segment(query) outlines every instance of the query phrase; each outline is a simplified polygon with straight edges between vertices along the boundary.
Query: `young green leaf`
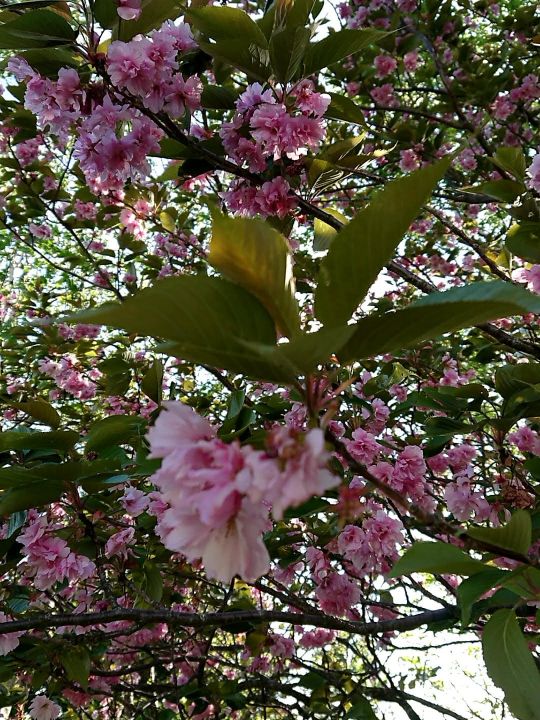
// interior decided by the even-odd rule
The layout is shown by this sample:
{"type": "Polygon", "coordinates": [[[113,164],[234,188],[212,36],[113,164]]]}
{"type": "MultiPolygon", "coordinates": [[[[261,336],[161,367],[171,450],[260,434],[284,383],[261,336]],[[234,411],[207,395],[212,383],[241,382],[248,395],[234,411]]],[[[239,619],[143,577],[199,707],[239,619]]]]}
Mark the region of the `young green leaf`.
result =
{"type": "MultiPolygon", "coordinates": [[[[342,363],[402,349],[443,334],[507,316],[540,312],[540,298],[522,288],[500,281],[477,283],[425,296],[404,309],[390,313],[365,317],[353,326],[354,331],[350,339],[337,353],[342,363]]],[[[336,245],[337,237],[332,244],[331,249],[336,245]]]]}
{"type": "Polygon", "coordinates": [[[52,478],[46,481],[41,480],[20,486],[11,488],[4,492],[0,493],[0,516],[6,516],[19,511],[31,508],[37,508],[60,499],[63,492],[63,482],[59,479],[52,478]]]}
{"type": "Polygon", "coordinates": [[[174,341],[165,351],[174,353],[186,360],[259,377],[259,358],[249,354],[243,340],[272,346],[276,339],[274,323],[270,315],[255,297],[239,286],[216,277],[186,276],[167,278],[129,298],[121,304],[110,304],[78,314],[70,319],[76,322],[86,321],[123,329],[129,332],[174,341]]]}
{"type": "Polygon", "coordinates": [[[461,611],[462,628],[466,626],[470,619],[472,606],[484,593],[498,585],[503,578],[508,574],[507,571],[498,568],[490,567],[486,567],[486,569],[476,574],[461,582],[457,589],[457,595],[461,611]]]}
{"type": "Polygon", "coordinates": [[[529,262],[537,263],[540,262],[540,222],[524,222],[512,225],[508,231],[505,244],[507,249],[513,254],[529,262]]]}
{"type": "Polygon", "coordinates": [[[52,47],[71,44],[75,40],[77,33],[65,19],[58,13],[44,9],[37,9],[22,14],[14,20],[0,25],[0,49],[22,49],[52,47]]]}
{"type": "Polygon", "coordinates": [[[304,75],[308,76],[332,65],[342,59],[358,52],[364,48],[374,44],[388,33],[373,29],[344,29],[332,33],[318,42],[310,45],[306,53],[304,63],[304,75]]]}
{"type": "Polygon", "coordinates": [[[42,399],[35,399],[22,402],[17,402],[11,403],[11,406],[23,412],[32,418],[40,422],[53,428],[57,428],[60,424],[61,420],[60,416],[54,407],[48,402],[42,399]]]}
{"type": "Polygon", "coordinates": [[[141,14],[136,20],[124,21],[118,21],[113,32],[113,37],[127,42],[137,35],[142,34],[146,34],[151,30],[160,26],[165,20],[178,18],[182,10],[181,5],[181,0],[143,0],[141,7],[141,14]]]}
{"type": "Polygon", "coordinates": [[[68,679],[79,684],[85,690],[88,686],[88,680],[90,671],[91,663],[90,657],[87,650],[83,646],[79,646],[71,648],[61,654],[61,662],[65,670],[68,679]]]}
{"type": "Polygon", "coordinates": [[[72,448],[79,438],[79,433],[72,431],[32,432],[7,431],[0,433],[0,452],[11,450],[17,451],[28,450],[53,450],[66,451],[72,448]]]}
{"type": "Polygon", "coordinates": [[[118,415],[115,415],[101,419],[92,424],[88,433],[86,440],[86,451],[98,451],[108,447],[114,447],[121,444],[141,440],[144,433],[146,425],[146,421],[139,416],[118,415]]]}
{"type": "Polygon", "coordinates": [[[418,572],[439,574],[444,573],[449,573],[461,575],[473,575],[485,569],[485,565],[478,560],[472,558],[463,551],[453,545],[439,541],[434,542],[415,542],[397,562],[390,573],[390,577],[398,577],[402,575],[418,572]]]}
{"type": "Polygon", "coordinates": [[[468,529],[467,534],[474,539],[484,542],[502,550],[507,550],[526,555],[532,541],[532,526],[530,514],[524,510],[517,510],[506,525],[502,527],[487,528],[483,527],[475,527],[468,529]]]}
{"type": "Polygon", "coordinates": [[[391,258],[403,236],[449,165],[450,160],[446,158],[439,162],[391,182],[375,195],[371,203],[343,228],[334,239],[327,255],[322,262],[315,297],[315,314],[324,325],[339,325],[347,322],[383,268],[391,258]]]}
{"type": "Polygon", "coordinates": [[[521,631],[514,611],[509,609],[499,609],[490,619],[484,629],[482,639],[484,661],[489,675],[495,684],[504,691],[506,701],[511,712],[520,720],[540,720],[540,674],[521,631]]]}
{"type": "Polygon", "coordinates": [[[237,8],[222,6],[207,6],[205,7],[191,7],[185,11],[185,15],[191,20],[193,27],[203,34],[217,42],[234,40],[238,43],[253,44],[265,49],[269,46],[263,32],[247,13],[237,8]]]}
{"type": "Polygon", "coordinates": [[[298,333],[300,325],[298,305],[295,296],[295,287],[290,250],[286,238],[265,222],[259,219],[229,218],[217,212],[213,214],[213,229],[210,247],[209,262],[230,280],[240,285],[257,297],[275,321],[280,332],[289,337],[298,333]]]}

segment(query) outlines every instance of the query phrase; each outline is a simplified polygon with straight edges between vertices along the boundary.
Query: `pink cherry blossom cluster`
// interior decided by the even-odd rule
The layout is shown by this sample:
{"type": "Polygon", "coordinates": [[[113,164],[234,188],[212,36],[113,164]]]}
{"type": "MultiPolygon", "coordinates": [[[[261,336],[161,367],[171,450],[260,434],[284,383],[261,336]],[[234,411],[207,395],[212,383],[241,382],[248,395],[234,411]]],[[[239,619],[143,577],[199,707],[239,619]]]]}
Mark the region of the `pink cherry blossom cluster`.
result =
{"type": "Polygon", "coordinates": [[[117,192],[122,189],[127,179],[135,180],[148,174],[149,170],[148,155],[158,153],[160,148],[159,143],[164,133],[150,120],[137,111],[125,105],[120,106],[113,103],[109,96],[105,96],[102,105],[96,106],[90,116],[83,121],[80,127],[79,136],[75,144],[74,155],[78,160],[89,187],[96,194],[105,194],[117,192]],[[126,132],[125,128],[129,124],[130,129],[126,132]]]}
{"type": "Polygon", "coordinates": [[[49,128],[52,133],[65,137],[70,126],[79,120],[86,95],[81,87],[79,74],[73,68],[60,68],[58,75],[58,81],[53,81],[44,77],[33,70],[26,60],[20,57],[14,57],[8,64],[8,70],[20,81],[25,82],[26,88],[24,106],[36,116],[38,126],[43,129],[49,128]]]}
{"type": "Polygon", "coordinates": [[[118,16],[124,20],[128,21],[137,19],[141,13],[141,0],[118,0],[118,4],[117,11],[118,16]]]}
{"type": "Polygon", "coordinates": [[[394,464],[386,461],[377,461],[381,455],[388,452],[387,448],[379,443],[371,433],[362,428],[359,428],[353,432],[351,440],[345,440],[347,450],[353,459],[368,467],[369,472],[375,477],[393,490],[401,494],[404,499],[408,499],[428,510],[434,509],[434,502],[430,495],[430,488],[426,478],[427,469],[422,450],[419,446],[413,445],[406,446],[398,455],[394,464]]]}
{"type": "Polygon", "coordinates": [[[404,542],[403,531],[403,525],[399,519],[390,517],[381,506],[371,501],[369,505],[371,511],[362,522],[360,527],[356,525],[347,525],[336,539],[339,551],[346,560],[350,561],[356,573],[360,575],[368,575],[372,573],[383,574],[388,573],[393,563],[397,560],[398,550],[404,542]]]}
{"type": "Polygon", "coordinates": [[[191,563],[202,558],[207,575],[228,583],[237,573],[244,579],[253,581],[269,570],[269,556],[261,536],[271,527],[268,515],[271,507],[275,518],[280,518],[285,508],[297,504],[336,485],[338,481],[326,467],[328,455],[325,449],[322,431],[316,428],[302,435],[287,428],[277,428],[270,435],[268,451],[259,451],[238,442],[226,443],[216,437],[216,428],[190,408],[180,402],[168,402],[148,435],[152,457],[163,458],[162,466],[151,478],[160,491],[162,504],[158,512],[157,532],[167,548],[183,554],[191,563]]]}
{"type": "Polygon", "coordinates": [[[90,339],[94,339],[98,337],[101,327],[97,325],[85,324],[69,325],[62,323],[58,323],[58,333],[62,338],[67,340],[78,341],[85,338],[90,339]]]}
{"type": "Polygon", "coordinates": [[[27,576],[33,578],[33,582],[39,590],[46,590],[52,587],[56,583],[66,579],[71,583],[79,582],[93,577],[96,571],[96,566],[88,557],[71,552],[65,540],[53,534],[58,528],[53,525],[49,525],[46,518],[32,511],[29,516],[29,524],[19,535],[17,539],[19,543],[23,545],[25,556],[22,563],[27,576]]]}
{"type": "Polygon", "coordinates": [[[527,288],[536,294],[540,294],[540,264],[534,264],[529,269],[525,268],[516,268],[512,273],[512,279],[518,282],[527,283],[527,288]]]}
{"type": "Polygon", "coordinates": [[[44,695],[40,694],[35,696],[30,704],[29,710],[29,714],[32,720],[56,720],[62,713],[62,707],[44,695]]]}
{"type": "Polygon", "coordinates": [[[464,443],[429,458],[428,464],[433,473],[441,475],[450,470],[452,477],[452,482],[447,483],[444,490],[444,496],[448,509],[458,521],[465,521],[473,518],[478,522],[483,522],[490,516],[491,507],[482,490],[475,489],[476,483],[472,462],[477,454],[476,448],[468,443],[464,443]]]}
{"type": "Polygon", "coordinates": [[[306,561],[312,579],[316,586],[315,594],[323,611],[332,615],[347,615],[354,619],[353,608],[361,599],[360,587],[344,573],[334,571],[327,555],[323,550],[311,546],[306,549],[306,561]]]}
{"type": "MultiPolygon", "coordinates": [[[[261,173],[267,170],[272,161],[297,161],[310,150],[315,150],[323,139],[325,130],[322,118],[330,102],[330,96],[316,92],[311,80],[303,80],[279,97],[258,83],[251,84],[239,97],[236,103],[236,111],[231,121],[222,124],[220,135],[227,155],[238,165],[254,173],[261,173]]],[[[290,185],[281,175],[257,187],[246,181],[235,181],[230,190],[221,195],[230,210],[241,215],[284,216],[294,207],[294,197],[289,193],[290,185]]]]}
{"type": "MultiPolygon", "coordinates": [[[[25,632],[20,631],[0,634],[0,656],[5,656],[19,646],[19,639],[25,632]]],[[[9,622],[11,619],[4,612],[0,612],[0,622],[9,622]]]]}
{"type": "Polygon", "coordinates": [[[14,154],[19,161],[22,167],[27,167],[38,160],[44,148],[44,140],[42,135],[38,134],[36,137],[28,139],[17,144],[14,149],[14,154]]]}
{"type": "Polygon", "coordinates": [[[516,446],[522,453],[531,453],[540,457],[540,438],[537,432],[527,426],[523,426],[508,435],[508,441],[516,446]]]}
{"type": "Polygon", "coordinates": [[[537,192],[540,193],[540,152],[533,158],[532,162],[527,171],[529,178],[528,182],[529,186],[537,192]]]}
{"type": "Polygon", "coordinates": [[[196,74],[186,78],[179,72],[178,53],[184,53],[197,47],[189,26],[185,22],[175,26],[172,22],[166,22],[159,29],[152,32],[146,37],[139,35],[129,42],[115,41],[110,45],[107,54],[107,69],[112,83],[118,90],[126,90],[141,100],[145,107],[155,113],[163,111],[173,118],[181,117],[186,110],[192,112],[200,107],[202,84],[196,74]]]}
{"type": "Polygon", "coordinates": [[[523,77],[522,83],[508,92],[499,94],[492,105],[492,109],[493,117],[498,120],[504,121],[518,109],[518,104],[522,103],[526,104],[540,97],[540,85],[538,77],[532,74],[523,77]]]}
{"type": "Polygon", "coordinates": [[[57,361],[47,358],[40,360],[38,364],[39,371],[53,379],[59,388],[79,399],[90,399],[94,397],[98,387],[94,381],[101,377],[101,372],[96,368],[92,368],[88,371],[87,376],[81,371],[77,358],[73,355],[69,354],[62,357],[57,361]]]}

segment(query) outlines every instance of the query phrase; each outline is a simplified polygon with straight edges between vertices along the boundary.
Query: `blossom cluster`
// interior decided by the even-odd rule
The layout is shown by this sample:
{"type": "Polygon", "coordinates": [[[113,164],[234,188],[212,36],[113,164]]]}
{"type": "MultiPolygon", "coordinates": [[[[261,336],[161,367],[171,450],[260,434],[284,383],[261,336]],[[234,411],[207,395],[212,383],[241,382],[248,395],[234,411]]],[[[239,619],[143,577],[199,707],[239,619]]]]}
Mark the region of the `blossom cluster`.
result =
{"type": "Polygon", "coordinates": [[[163,111],[173,118],[181,117],[186,109],[193,111],[200,107],[202,84],[196,74],[185,78],[179,71],[178,54],[197,48],[189,25],[183,23],[176,25],[168,21],[157,30],[150,33],[148,37],[138,36],[129,42],[115,41],[110,45],[107,54],[107,70],[115,88],[127,91],[141,100],[145,107],[155,113],[163,111]]]}
{"type": "Polygon", "coordinates": [[[303,435],[281,426],[270,434],[268,450],[260,451],[236,441],[227,444],[217,437],[215,427],[189,407],[179,402],[169,402],[148,434],[152,457],[163,458],[161,468],[150,478],[160,491],[159,503],[154,502],[153,507],[158,519],[157,532],[167,548],[182,554],[191,562],[202,559],[208,575],[227,583],[238,573],[244,580],[254,580],[269,570],[269,556],[263,541],[263,533],[270,528],[269,513],[271,508],[275,518],[281,518],[286,507],[300,503],[336,485],[337,480],[326,467],[327,457],[322,430],[314,428],[303,435]]]}
{"type": "Polygon", "coordinates": [[[46,590],[50,588],[56,583],[67,579],[70,583],[74,583],[91,578],[95,575],[96,569],[94,562],[85,556],[77,554],[71,551],[66,541],[54,534],[55,527],[48,524],[46,518],[35,513],[29,517],[30,522],[17,539],[24,549],[24,558],[23,563],[26,575],[33,578],[33,582],[39,590],[46,590]]]}
{"type": "Polygon", "coordinates": [[[40,360],[38,364],[40,372],[52,378],[60,389],[80,399],[89,399],[95,396],[97,388],[95,381],[102,375],[96,367],[89,370],[87,375],[81,371],[77,358],[73,355],[69,354],[61,357],[58,361],[47,358],[40,360]]]}
{"type": "MultiPolygon", "coordinates": [[[[264,89],[259,83],[253,83],[239,97],[236,103],[236,111],[231,121],[223,123],[219,133],[227,154],[239,167],[246,167],[251,173],[263,173],[275,162],[297,161],[310,150],[315,150],[323,139],[325,130],[322,118],[330,102],[330,96],[316,92],[311,80],[302,80],[278,98],[271,89],[264,89]]],[[[242,215],[276,215],[283,218],[294,205],[294,199],[290,192],[290,183],[280,175],[257,187],[248,181],[235,181],[231,189],[222,194],[224,201],[233,212],[242,215]]]]}

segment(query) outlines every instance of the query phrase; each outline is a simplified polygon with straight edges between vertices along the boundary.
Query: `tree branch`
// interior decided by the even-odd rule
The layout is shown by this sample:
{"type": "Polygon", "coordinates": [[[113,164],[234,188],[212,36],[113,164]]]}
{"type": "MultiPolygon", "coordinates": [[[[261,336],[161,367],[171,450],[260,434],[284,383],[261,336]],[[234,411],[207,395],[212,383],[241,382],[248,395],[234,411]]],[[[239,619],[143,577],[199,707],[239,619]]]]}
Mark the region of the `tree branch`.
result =
{"type": "MultiPolygon", "coordinates": [[[[159,623],[163,622],[169,625],[196,628],[219,627],[224,630],[243,622],[261,623],[266,622],[278,622],[296,625],[304,625],[344,631],[357,635],[368,636],[394,631],[402,632],[414,629],[433,622],[451,619],[459,617],[455,607],[426,611],[413,615],[380,622],[363,622],[349,621],[326,615],[317,615],[280,611],[248,610],[207,613],[197,613],[177,612],[165,609],[150,610],[134,608],[116,609],[108,611],[79,614],[38,614],[28,618],[0,623],[0,635],[13,632],[37,630],[67,626],[80,626],[101,625],[124,620],[147,624],[159,623]]],[[[234,633],[240,632],[233,627],[229,632],[234,633]]]]}

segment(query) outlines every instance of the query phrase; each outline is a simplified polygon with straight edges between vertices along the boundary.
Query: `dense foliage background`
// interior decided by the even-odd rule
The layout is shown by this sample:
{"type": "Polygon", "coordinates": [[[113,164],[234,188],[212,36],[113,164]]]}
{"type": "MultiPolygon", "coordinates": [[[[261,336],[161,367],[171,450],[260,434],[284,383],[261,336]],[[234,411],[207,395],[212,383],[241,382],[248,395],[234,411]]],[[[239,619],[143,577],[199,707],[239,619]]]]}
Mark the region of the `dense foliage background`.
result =
{"type": "Polygon", "coordinates": [[[353,0],[336,4],[305,0],[212,4],[174,0],[3,1],[0,14],[4,83],[0,99],[1,392],[3,417],[0,438],[0,704],[10,718],[358,718],[540,718],[539,632],[540,572],[540,337],[540,163],[538,54],[540,23],[534,1],[353,0]],[[479,646],[496,694],[482,677],[467,680],[467,654],[479,646]],[[449,670],[451,657],[462,658],[463,671],[449,670]]]}

